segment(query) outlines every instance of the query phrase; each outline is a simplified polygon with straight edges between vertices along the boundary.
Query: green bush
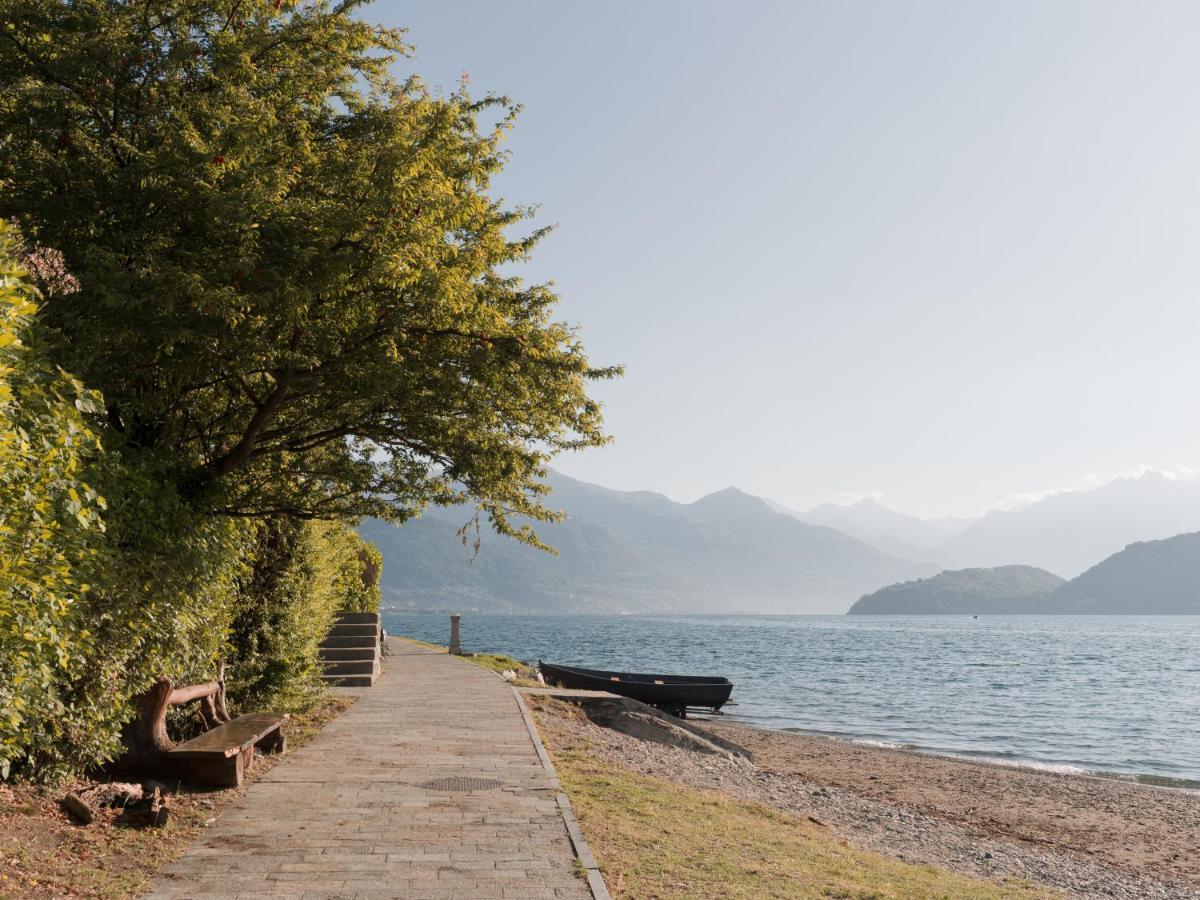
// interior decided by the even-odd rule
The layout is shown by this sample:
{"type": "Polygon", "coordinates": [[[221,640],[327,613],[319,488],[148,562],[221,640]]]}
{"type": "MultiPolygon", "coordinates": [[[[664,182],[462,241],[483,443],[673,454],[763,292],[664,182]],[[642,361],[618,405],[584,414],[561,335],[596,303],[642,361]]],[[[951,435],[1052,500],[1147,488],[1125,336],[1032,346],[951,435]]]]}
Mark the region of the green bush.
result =
{"type": "Polygon", "coordinates": [[[103,501],[85,479],[88,462],[100,455],[100,443],[84,416],[98,407],[98,398],[68,374],[50,365],[37,345],[34,320],[38,295],[17,259],[21,244],[13,229],[0,220],[0,777],[7,777],[14,762],[32,756],[55,758],[55,746],[85,717],[63,693],[64,681],[93,648],[94,634],[86,628],[81,606],[93,587],[89,583],[102,523],[103,501]]]}
{"type": "MultiPolygon", "coordinates": [[[[0,777],[58,778],[112,758],[119,752],[120,727],[130,713],[129,699],[162,674],[181,680],[211,676],[215,659],[223,653],[239,579],[245,570],[248,526],[233,520],[198,515],[172,491],[156,456],[104,454],[93,424],[103,406],[99,395],[48,362],[36,321],[38,293],[18,258],[24,251],[16,231],[0,220],[0,777]]],[[[70,275],[55,270],[56,255],[39,249],[26,257],[36,266],[39,283],[71,287],[70,275]]]]}
{"type": "Polygon", "coordinates": [[[95,637],[95,649],[76,667],[73,695],[81,706],[93,710],[95,720],[103,724],[90,735],[72,735],[72,745],[91,741],[90,759],[112,759],[119,751],[119,727],[133,712],[129,700],[163,674],[180,684],[208,680],[215,674],[217,660],[227,654],[227,641],[241,586],[252,562],[252,526],[246,521],[200,514],[171,489],[172,480],[161,473],[157,457],[125,451],[118,462],[111,456],[97,484],[108,501],[106,536],[96,559],[96,585],[83,608],[95,637]]]}
{"type": "Polygon", "coordinates": [[[377,547],[361,538],[355,531],[338,522],[321,522],[312,524],[314,548],[319,570],[316,590],[331,590],[338,598],[337,609],[358,612],[377,612],[380,601],[380,577],[382,569],[382,557],[377,547]]]}
{"type": "MultiPolygon", "coordinates": [[[[213,677],[217,659],[227,652],[226,642],[241,580],[248,569],[249,526],[236,520],[199,516],[169,491],[151,469],[135,467],[110,456],[93,461],[90,471],[100,492],[110,499],[105,516],[106,531],[89,542],[85,556],[67,561],[65,585],[86,577],[88,588],[69,605],[70,616],[58,623],[24,617],[26,644],[32,636],[48,647],[47,638],[56,638],[67,647],[58,666],[49,671],[43,660],[37,693],[24,705],[25,713],[20,734],[10,734],[8,759],[22,777],[48,781],[114,759],[120,752],[120,727],[134,713],[130,699],[164,674],[181,684],[213,677]]],[[[51,594],[37,599],[40,608],[55,609],[51,594]]],[[[30,658],[12,654],[5,645],[3,660],[30,658]]],[[[59,589],[56,595],[67,600],[71,592],[59,589]]],[[[38,551],[43,560],[51,551],[44,546],[38,551]]]]}

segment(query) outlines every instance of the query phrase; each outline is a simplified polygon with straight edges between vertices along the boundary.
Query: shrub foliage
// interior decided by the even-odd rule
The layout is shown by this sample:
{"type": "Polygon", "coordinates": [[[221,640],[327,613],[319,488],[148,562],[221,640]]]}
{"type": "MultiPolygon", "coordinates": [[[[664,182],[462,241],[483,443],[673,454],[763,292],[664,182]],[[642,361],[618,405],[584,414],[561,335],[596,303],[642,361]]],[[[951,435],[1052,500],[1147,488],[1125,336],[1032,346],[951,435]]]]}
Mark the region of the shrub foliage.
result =
{"type": "Polygon", "coordinates": [[[231,698],[236,706],[250,709],[268,706],[289,710],[301,708],[321,690],[318,648],[339,610],[374,608],[377,604],[379,584],[370,582],[364,543],[353,531],[338,522],[308,522],[279,517],[258,524],[254,550],[255,563],[242,587],[230,637],[231,663],[228,674],[231,698]]]}

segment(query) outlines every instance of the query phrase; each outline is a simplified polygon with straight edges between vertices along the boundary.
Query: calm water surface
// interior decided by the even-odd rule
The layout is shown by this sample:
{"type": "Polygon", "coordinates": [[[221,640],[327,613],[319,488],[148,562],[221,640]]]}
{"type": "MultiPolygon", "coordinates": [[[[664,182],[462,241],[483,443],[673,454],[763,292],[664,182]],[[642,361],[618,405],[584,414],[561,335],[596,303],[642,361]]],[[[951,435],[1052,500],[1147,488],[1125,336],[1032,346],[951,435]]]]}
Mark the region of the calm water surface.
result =
{"type": "MultiPolygon", "coordinates": [[[[882,617],[802,616],[786,617],[500,616],[466,615],[462,624],[464,649],[601,668],[726,675],[736,683],[729,717],[758,725],[1019,763],[1200,782],[1200,617],[882,617]]],[[[448,643],[448,616],[383,613],[387,631],[442,644],[448,643]]]]}

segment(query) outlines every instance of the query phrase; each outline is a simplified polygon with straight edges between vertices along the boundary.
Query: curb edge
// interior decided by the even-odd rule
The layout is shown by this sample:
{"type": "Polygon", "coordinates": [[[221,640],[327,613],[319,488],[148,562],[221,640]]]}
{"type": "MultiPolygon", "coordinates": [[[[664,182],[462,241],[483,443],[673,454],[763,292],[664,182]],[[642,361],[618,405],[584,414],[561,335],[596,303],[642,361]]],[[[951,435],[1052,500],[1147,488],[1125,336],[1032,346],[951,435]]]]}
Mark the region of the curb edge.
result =
{"type": "Polygon", "coordinates": [[[517,687],[511,687],[515,699],[538,757],[555,790],[557,804],[577,859],[586,872],[587,883],[594,900],[611,900],[611,896],[575,816],[569,799],[560,782],[526,705],[517,687]]]}

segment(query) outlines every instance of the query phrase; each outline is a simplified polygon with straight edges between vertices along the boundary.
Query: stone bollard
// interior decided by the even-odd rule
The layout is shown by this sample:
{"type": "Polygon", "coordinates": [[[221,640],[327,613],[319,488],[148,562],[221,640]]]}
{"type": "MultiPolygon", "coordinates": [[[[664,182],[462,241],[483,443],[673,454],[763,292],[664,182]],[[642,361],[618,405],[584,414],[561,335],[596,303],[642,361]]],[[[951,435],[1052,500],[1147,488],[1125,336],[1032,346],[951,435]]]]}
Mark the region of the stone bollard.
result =
{"type": "Polygon", "coordinates": [[[460,635],[460,625],[461,615],[457,614],[451,614],[451,633],[449,647],[449,653],[452,655],[462,655],[462,651],[460,635]]]}

